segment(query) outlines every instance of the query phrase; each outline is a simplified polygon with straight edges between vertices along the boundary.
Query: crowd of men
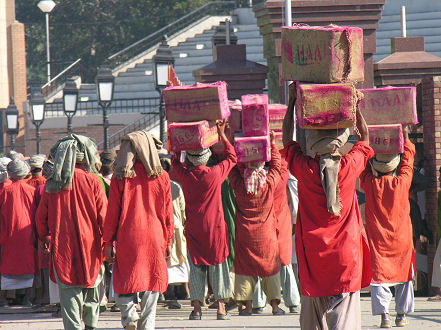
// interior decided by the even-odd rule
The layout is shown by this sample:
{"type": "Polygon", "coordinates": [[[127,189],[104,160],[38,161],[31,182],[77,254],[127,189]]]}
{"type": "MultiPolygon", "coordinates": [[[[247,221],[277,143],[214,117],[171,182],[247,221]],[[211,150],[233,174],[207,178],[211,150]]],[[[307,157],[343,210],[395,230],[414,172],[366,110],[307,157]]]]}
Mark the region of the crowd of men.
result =
{"type": "MultiPolygon", "coordinates": [[[[405,326],[408,322],[406,315],[414,310],[412,280],[415,274],[409,199],[415,149],[404,128],[404,154],[386,156],[376,155],[370,146],[367,127],[361,113],[357,110],[356,123],[358,142],[344,155],[339,152],[348,141],[349,130],[305,130],[306,147],[316,155],[309,157],[293,139],[294,123],[295,86],[291,86],[289,103],[283,126],[283,149],[279,151],[271,132],[271,160],[268,165],[262,162],[238,163],[234,148],[225,133],[226,121],[217,122],[218,135],[225,151],[218,155],[207,149],[169,155],[155,137],[145,131],[132,132],[122,139],[118,153],[108,150],[99,154],[95,143],[87,137],[72,134],[56,143],[47,157],[38,154],[25,161],[22,154],[12,153],[0,160],[0,243],[1,303],[7,304],[5,290],[16,290],[26,304],[39,303],[33,299],[49,295],[52,302],[59,302],[65,329],[93,329],[97,326],[101,302],[114,296],[124,329],[154,329],[158,297],[172,284],[188,283],[188,292],[193,308],[189,320],[201,320],[208,289],[214,296],[218,320],[231,319],[230,309],[237,304],[240,317],[260,313],[267,300],[275,316],[287,313],[279,305],[282,299],[291,313],[300,313],[301,329],[361,329],[360,290],[370,285],[373,315],[381,315],[381,327],[392,327],[389,308],[392,295],[390,287],[395,287],[396,303],[395,326],[405,326]],[[359,178],[366,195],[366,225],[362,220],[356,193],[356,183],[359,178]],[[292,265],[294,235],[300,293],[292,265]]],[[[180,308],[177,302],[169,308],[180,308]]]]}

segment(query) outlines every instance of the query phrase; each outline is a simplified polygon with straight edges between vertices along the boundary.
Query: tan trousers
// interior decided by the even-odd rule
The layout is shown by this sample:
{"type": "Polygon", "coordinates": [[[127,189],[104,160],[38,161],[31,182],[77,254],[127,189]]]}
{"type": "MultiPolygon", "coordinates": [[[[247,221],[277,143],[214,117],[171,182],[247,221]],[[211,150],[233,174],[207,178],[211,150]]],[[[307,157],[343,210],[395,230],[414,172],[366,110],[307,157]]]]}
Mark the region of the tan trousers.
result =
{"type": "MultiPolygon", "coordinates": [[[[238,301],[249,301],[253,300],[254,289],[258,281],[258,277],[248,276],[235,274],[235,299],[238,301]]],[[[281,287],[280,276],[279,272],[274,275],[267,277],[262,277],[262,288],[268,299],[268,301],[275,299],[280,301],[281,297],[281,287]]]]}
{"type": "Polygon", "coordinates": [[[357,330],[361,329],[361,319],[360,296],[360,292],[359,291],[352,293],[344,294],[341,300],[335,297],[310,297],[301,295],[301,310],[300,321],[301,329],[308,330],[357,330]]]}

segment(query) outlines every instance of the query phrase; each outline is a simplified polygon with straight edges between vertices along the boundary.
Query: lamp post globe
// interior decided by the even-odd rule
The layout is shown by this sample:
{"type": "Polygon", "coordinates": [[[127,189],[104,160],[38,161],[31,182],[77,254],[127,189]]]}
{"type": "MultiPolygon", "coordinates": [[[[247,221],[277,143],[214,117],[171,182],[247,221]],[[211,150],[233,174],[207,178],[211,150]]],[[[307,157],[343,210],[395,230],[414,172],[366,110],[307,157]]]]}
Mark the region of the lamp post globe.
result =
{"type": "Polygon", "coordinates": [[[50,54],[50,47],[49,26],[49,15],[57,4],[54,1],[50,0],[41,0],[37,5],[40,10],[45,14],[46,22],[46,42],[47,64],[47,78],[48,84],[50,84],[51,78],[50,54]]]}
{"type": "Polygon", "coordinates": [[[163,101],[162,91],[167,85],[168,75],[170,66],[174,66],[175,59],[174,58],[173,53],[169,46],[167,42],[166,36],[164,36],[158,48],[156,53],[153,57],[154,74],[155,82],[155,86],[156,90],[160,93],[160,105],[159,109],[160,119],[160,139],[165,146],[167,142],[167,137],[165,123],[165,111],[163,101]]]}
{"type": "Polygon", "coordinates": [[[96,79],[97,92],[98,104],[102,107],[103,113],[104,140],[104,150],[109,150],[108,131],[109,124],[108,113],[108,109],[113,101],[114,85],[114,81],[115,79],[110,68],[106,66],[99,67],[98,73],[96,79]]]}
{"type": "Polygon", "coordinates": [[[78,89],[75,82],[71,77],[66,82],[65,86],[63,90],[63,110],[68,119],[68,126],[67,124],[68,135],[72,133],[72,118],[75,114],[77,110],[78,98],[78,89]]]}
{"type": "Polygon", "coordinates": [[[45,118],[45,104],[46,106],[45,100],[40,90],[38,90],[31,95],[30,103],[31,111],[31,115],[32,123],[35,125],[36,129],[37,154],[40,154],[40,142],[41,144],[40,128],[45,118]]]}
{"type": "Polygon", "coordinates": [[[10,136],[10,150],[14,150],[15,148],[15,138],[19,131],[19,113],[14,101],[14,99],[11,95],[10,103],[7,108],[6,111],[6,116],[7,132],[10,136]]]}

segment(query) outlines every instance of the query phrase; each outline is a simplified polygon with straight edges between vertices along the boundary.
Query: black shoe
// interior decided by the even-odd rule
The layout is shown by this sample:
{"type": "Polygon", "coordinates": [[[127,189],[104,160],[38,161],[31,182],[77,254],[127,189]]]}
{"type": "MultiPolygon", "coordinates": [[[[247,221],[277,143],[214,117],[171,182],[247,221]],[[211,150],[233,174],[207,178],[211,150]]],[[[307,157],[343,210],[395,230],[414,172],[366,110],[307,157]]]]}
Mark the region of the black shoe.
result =
{"type": "Polygon", "coordinates": [[[97,328],[91,327],[86,325],[85,328],[85,330],[94,330],[97,328]]]}
{"type": "Polygon", "coordinates": [[[264,312],[264,307],[259,307],[257,308],[253,308],[252,311],[253,314],[263,314],[264,312]]]}
{"type": "Polygon", "coordinates": [[[167,303],[168,309],[181,309],[182,307],[180,303],[176,301],[171,301],[167,303]]]}

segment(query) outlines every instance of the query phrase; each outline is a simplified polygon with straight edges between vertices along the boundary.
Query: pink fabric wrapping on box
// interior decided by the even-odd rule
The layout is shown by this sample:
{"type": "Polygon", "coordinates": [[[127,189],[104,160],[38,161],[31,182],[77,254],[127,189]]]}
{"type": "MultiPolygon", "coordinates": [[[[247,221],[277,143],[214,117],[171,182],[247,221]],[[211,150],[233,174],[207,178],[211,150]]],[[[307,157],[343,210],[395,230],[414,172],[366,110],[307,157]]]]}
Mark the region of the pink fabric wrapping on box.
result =
{"type": "Polygon", "coordinates": [[[231,128],[233,132],[240,132],[242,129],[242,105],[238,104],[232,104],[234,105],[230,105],[230,111],[231,115],[229,118],[229,125],[231,128]]]}
{"type": "Polygon", "coordinates": [[[270,145],[269,136],[256,136],[254,137],[235,137],[234,142],[235,151],[238,158],[238,162],[244,163],[254,161],[267,161],[271,160],[270,149],[270,145]]]}
{"type": "Polygon", "coordinates": [[[270,104],[268,105],[269,113],[269,126],[270,130],[279,131],[281,131],[283,126],[283,122],[285,114],[286,114],[287,106],[282,104],[270,104]]]}
{"type": "Polygon", "coordinates": [[[282,78],[286,80],[294,80],[319,83],[328,83],[350,81],[355,81],[360,82],[364,81],[363,29],[357,27],[337,26],[334,25],[325,27],[319,26],[295,25],[291,27],[282,27],[281,63],[282,67],[282,78]]]}
{"type": "Polygon", "coordinates": [[[406,125],[418,123],[416,104],[416,87],[384,87],[386,88],[370,89],[361,89],[361,91],[365,97],[360,103],[360,108],[368,125],[396,124],[400,123],[406,125]]]}
{"type": "Polygon", "coordinates": [[[264,136],[269,134],[269,124],[268,101],[268,96],[261,94],[256,94],[254,95],[246,95],[242,96],[242,128],[244,136],[264,136]]]}
{"type": "Polygon", "coordinates": [[[402,132],[402,126],[403,125],[399,124],[394,125],[368,125],[370,145],[374,150],[376,154],[390,154],[403,153],[404,149],[404,142],[402,132]]]}
{"type": "Polygon", "coordinates": [[[230,116],[230,112],[228,104],[227,90],[227,86],[225,82],[222,81],[210,84],[197,83],[191,86],[182,86],[166,87],[163,91],[167,120],[171,122],[187,122],[205,120],[220,120],[230,116]]]}
{"type": "Polygon", "coordinates": [[[300,128],[311,129],[332,129],[352,127],[355,118],[356,106],[356,97],[354,85],[350,83],[334,84],[309,84],[297,83],[297,90],[296,113],[300,128]]]}
{"type": "Polygon", "coordinates": [[[172,123],[168,125],[171,150],[176,152],[183,150],[195,150],[207,148],[215,144],[219,139],[216,126],[214,122],[202,121],[197,122],[179,123],[172,123]]]}

